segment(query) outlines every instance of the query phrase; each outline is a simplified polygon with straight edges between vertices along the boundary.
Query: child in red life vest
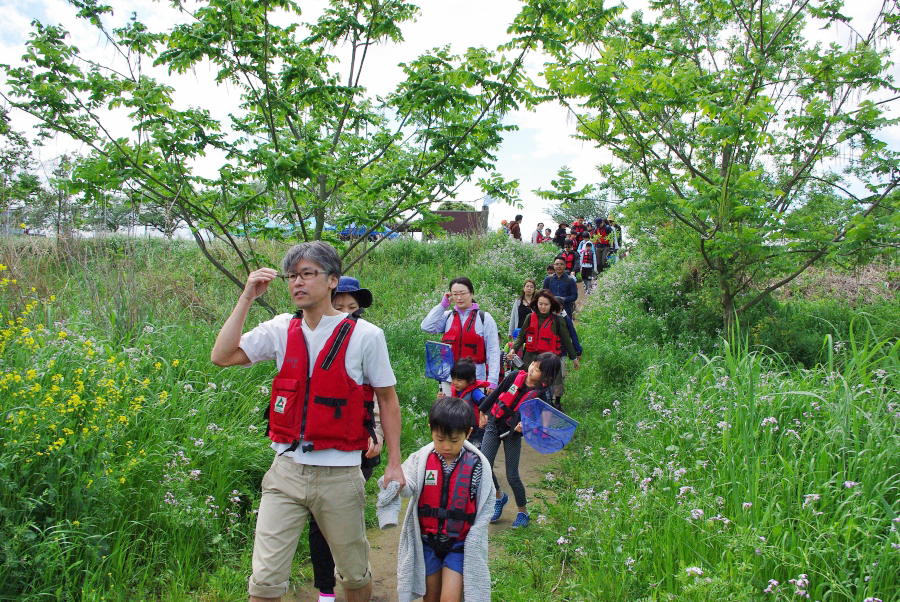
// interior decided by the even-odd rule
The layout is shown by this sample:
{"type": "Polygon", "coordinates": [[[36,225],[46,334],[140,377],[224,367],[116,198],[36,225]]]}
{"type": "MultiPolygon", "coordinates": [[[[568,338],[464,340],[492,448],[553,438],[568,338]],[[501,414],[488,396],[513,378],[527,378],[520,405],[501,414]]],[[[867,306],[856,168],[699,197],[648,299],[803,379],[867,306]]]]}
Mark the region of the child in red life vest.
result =
{"type": "MultiPolygon", "coordinates": [[[[475,363],[469,358],[463,358],[456,361],[451,369],[451,397],[458,397],[468,402],[472,408],[475,421],[475,425],[468,439],[473,445],[480,448],[484,433],[484,429],[479,426],[480,418],[479,406],[485,395],[483,389],[490,386],[486,381],[477,380],[475,363]]],[[[440,391],[437,396],[444,397],[440,391]]]]}
{"type": "Polygon", "coordinates": [[[494,487],[488,475],[490,464],[477,448],[467,441],[475,424],[471,403],[457,397],[441,397],[433,405],[429,414],[429,424],[433,441],[408,457],[401,467],[407,479],[402,495],[412,497],[404,519],[400,541],[397,572],[399,601],[408,602],[423,596],[426,602],[443,600],[490,601],[491,584],[488,563],[488,525],[493,507],[494,487]]]}
{"type": "MultiPolygon", "coordinates": [[[[560,370],[561,362],[556,353],[546,352],[541,354],[528,366],[528,370],[510,371],[497,388],[486,397],[480,408],[482,412],[481,426],[486,428],[481,450],[492,466],[502,440],[504,448],[507,481],[514,494],[518,508],[518,513],[512,528],[526,527],[531,520],[526,505],[526,491],[518,472],[523,437],[519,409],[520,403],[535,396],[549,401],[549,389],[560,370]]],[[[492,478],[496,490],[491,523],[499,519],[510,496],[501,492],[492,469],[492,478]]]]}

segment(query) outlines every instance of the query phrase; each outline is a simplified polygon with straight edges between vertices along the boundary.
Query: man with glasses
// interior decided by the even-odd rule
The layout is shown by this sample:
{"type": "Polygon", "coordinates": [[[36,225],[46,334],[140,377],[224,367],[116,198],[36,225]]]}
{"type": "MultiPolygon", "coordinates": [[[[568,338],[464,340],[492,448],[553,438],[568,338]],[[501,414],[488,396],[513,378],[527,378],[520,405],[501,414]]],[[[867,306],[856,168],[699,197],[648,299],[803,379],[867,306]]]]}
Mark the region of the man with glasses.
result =
{"type": "Polygon", "coordinates": [[[384,482],[396,481],[404,486],[399,444],[401,420],[394,378],[382,329],[333,308],[331,301],[343,268],[333,246],[317,241],[291,247],[282,262],[282,274],[265,267],[251,273],[233,311],[220,330],[210,358],[218,366],[248,365],[274,359],[279,372],[273,383],[268,412],[269,424],[267,431],[277,456],[263,480],[248,591],[251,601],[279,600],[287,591],[292,560],[300,536],[311,512],[314,516],[332,551],[338,580],[343,584],[348,602],[371,600],[372,586],[364,519],[365,495],[360,450],[368,449],[373,394],[377,394],[388,457],[384,482]],[[284,280],[298,313],[280,315],[242,334],[250,306],[279,277],[284,280]]]}

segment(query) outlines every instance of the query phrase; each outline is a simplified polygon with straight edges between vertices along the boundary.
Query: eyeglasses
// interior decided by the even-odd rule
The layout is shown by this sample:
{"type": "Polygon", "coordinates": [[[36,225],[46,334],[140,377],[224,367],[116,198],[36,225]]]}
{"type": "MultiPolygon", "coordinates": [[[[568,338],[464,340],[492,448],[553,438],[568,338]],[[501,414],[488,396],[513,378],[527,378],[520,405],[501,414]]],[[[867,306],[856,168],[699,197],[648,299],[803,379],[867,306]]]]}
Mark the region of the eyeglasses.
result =
{"type": "Polygon", "coordinates": [[[308,281],[316,277],[320,274],[327,274],[328,272],[315,269],[302,269],[299,273],[279,274],[278,277],[285,281],[296,282],[297,280],[308,281]]]}
{"type": "Polygon", "coordinates": [[[457,298],[460,298],[465,296],[471,294],[468,290],[464,292],[449,292],[450,296],[457,298]]]}

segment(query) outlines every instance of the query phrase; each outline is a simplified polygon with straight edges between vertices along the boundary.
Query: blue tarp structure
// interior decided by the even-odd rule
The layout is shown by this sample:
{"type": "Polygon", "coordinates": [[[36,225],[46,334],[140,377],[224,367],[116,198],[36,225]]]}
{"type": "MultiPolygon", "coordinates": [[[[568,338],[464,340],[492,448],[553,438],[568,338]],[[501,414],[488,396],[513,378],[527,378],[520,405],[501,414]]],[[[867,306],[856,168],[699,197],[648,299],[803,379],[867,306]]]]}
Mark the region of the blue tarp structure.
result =
{"type": "MultiPolygon", "coordinates": [[[[302,233],[302,229],[299,222],[288,224],[282,223],[269,218],[263,225],[251,225],[249,232],[249,236],[259,236],[268,231],[281,230],[282,234],[289,236],[302,233]]],[[[317,222],[315,218],[312,217],[304,221],[307,231],[314,230],[317,222]]],[[[234,228],[234,236],[245,236],[243,224],[234,228]]],[[[323,228],[326,231],[336,231],[334,226],[325,222],[323,228]]]]}
{"type": "MultiPolygon", "coordinates": [[[[358,238],[363,236],[369,228],[365,226],[358,226],[353,222],[339,232],[339,235],[344,238],[358,238]]],[[[371,232],[369,236],[376,237],[386,237],[392,239],[400,235],[384,225],[382,227],[371,232]]]]}

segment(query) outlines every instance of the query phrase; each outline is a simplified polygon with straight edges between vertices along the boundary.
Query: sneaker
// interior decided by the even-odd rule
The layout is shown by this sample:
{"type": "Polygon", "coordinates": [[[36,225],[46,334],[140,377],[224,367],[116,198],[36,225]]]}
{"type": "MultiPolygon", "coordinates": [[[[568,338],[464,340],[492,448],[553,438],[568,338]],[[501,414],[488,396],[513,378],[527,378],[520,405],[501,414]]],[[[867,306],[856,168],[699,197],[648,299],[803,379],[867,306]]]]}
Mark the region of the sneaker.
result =
{"type": "Polygon", "coordinates": [[[327,594],[320,592],[318,598],[318,602],[335,602],[336,598],[335,593],[327,594]]]}
{"type": "Polygon", "coordinates": [[[522,512],[518,512],[517,516],[513,524],[512,523],[512,528],[519,528],[528,526],[530,521],[530,514],[522,512]]]}
{"type": "Polygon", "coordinates": [[[501,498],[495,500],[494,513],[490,521],[491,523],[498,521],[502,513],[504,507],[509,500],[509,496],[505,493],[503,493],[501,498]]]}

